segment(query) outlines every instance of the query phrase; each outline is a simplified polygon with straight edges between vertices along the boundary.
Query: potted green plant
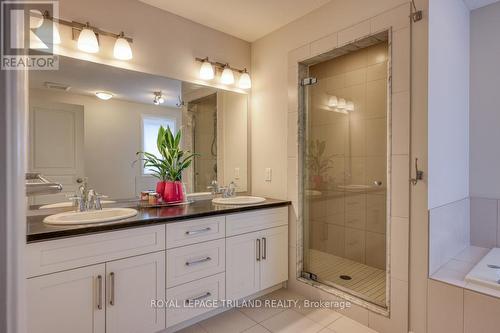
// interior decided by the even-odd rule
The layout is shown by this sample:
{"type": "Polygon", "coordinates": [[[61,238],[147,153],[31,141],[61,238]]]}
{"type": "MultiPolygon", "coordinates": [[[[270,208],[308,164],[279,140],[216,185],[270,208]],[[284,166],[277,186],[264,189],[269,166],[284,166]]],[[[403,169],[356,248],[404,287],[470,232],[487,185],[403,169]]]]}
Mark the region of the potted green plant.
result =
{"type": "Polygon", "coordinates": [[[182,150],[180,146],[181,138],[181,132],[180,130],[174,135],[169,127],[165,129],[162,125],[158,131],[157,140],[157,148],[160,153],[160,157],[148,152],[137,152],[138,160],[143,161],[144,167],[149,169],[155,177],[159,180],[156,187],[156,191],[162,198],[166,202],[176,202],[184,200],[184,194],[182,182],[182,172],[191,165],[193,159],[197,154],[182,150]]]}

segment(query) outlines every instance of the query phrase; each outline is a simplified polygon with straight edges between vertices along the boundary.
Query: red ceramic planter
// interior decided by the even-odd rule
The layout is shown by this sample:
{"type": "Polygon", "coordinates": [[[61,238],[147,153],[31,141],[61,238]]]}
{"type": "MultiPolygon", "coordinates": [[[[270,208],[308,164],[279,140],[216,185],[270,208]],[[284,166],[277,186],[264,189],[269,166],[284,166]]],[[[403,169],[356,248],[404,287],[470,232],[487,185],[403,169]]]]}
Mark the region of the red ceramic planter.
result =
{"type": "Polygon", "coordinates": [[[182,182],[178,181],[173,182],[169,181],[167,181],[164,188],[163,195],[163,200],[168,203],[173,202],[179,202],[184,200],[184,198],[183,187],[182,182]]]}

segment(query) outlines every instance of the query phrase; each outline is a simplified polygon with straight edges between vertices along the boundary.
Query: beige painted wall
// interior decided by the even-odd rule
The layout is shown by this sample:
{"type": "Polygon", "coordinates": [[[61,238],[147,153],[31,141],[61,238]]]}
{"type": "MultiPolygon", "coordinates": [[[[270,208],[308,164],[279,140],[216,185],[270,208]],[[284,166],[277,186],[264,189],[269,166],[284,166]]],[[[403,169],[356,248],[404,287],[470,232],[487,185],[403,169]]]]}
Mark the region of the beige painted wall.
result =
{"type": "Polygon", "coordinates": [[[39,100],[78,105],[82,105],[84,109],[84,154],[85,174],[89,179],[89,184],[97,191],[112,198],[132,198],[141,190],[138,185],[144,182],[155,184],[154,180],[148,182],[142,179],[140,164],[132,165],[136,152],[141,150],[142,142],[141,115],[164,116],[176,119],[177,126],[181,126],[182,119],[180,109],[143,104],[113,99],[104,102],[93,96],[89,96],[62,92],[56,92],[39,89],[30,89],[30,103],[35,103],[39,100]]]}
{"type": "Polygon", "coordinates": [[[191,82],[198,82],[199,63],[195,62],[194,57],[210,57],[213,61],[228,62],[232,66],[240,68],[247,67],[250,71],[250,44],[247,42],[156,8],[135,0],[60,0],[60,17],[67,20],[74,20],[85,23],[89,21],[91,25],[116,33],[124,31],[126,35],[135,38],[132,47],[134,59],[127,61],[120,61],[113,59],[112,55],[114,43],[114,39],[104,37],[100,39],[101,51],[94,56],[80,51],[76,48],[76,41],[71,40],[71,29],[67,27],[61,27],[61,36],[63,43],[59,50],[60,54],[82,59],[145,72],[191,82]]]}

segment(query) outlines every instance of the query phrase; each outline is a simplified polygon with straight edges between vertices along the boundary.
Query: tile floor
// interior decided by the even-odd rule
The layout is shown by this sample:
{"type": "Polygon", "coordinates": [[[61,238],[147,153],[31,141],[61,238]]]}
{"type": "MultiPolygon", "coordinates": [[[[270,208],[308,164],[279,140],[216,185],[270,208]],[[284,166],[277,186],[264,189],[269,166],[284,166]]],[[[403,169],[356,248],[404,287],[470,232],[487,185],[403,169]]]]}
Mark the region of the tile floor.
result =
{"type": "MultiPolygon", "coordinates": [[[[355,321],[332,310],[324,308],[317,309],[300,307],[287,308],[283,307],[275,308],[262,307],[256,308],[244,308],[232,309],[213,317],[179,331],[179,333],[285,333],[377,333],[377,332],[355,321]]],[[[303,299],[300,295],[294,294],[284,289],[281,289],[270,294],[261,297],[261,299],[276,300],[284,300],[291,299],[298,300],[300,305],[303,299]]]]}

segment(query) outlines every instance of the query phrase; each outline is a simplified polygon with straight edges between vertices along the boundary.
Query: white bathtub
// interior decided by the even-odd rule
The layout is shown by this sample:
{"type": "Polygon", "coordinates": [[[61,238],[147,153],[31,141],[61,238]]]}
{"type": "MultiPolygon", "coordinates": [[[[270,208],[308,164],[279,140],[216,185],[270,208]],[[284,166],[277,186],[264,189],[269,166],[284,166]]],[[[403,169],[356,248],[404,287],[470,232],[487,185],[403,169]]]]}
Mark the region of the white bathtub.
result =
{"type": "Polygon", "coordinates": [[[493,289],[500,290],[500,253],[500,248],[492,248],[473,268],[470,272],[466,275],[465,280],[470,283],[477,284],[488,287],[493,289]],[[487,265],[493,266],[491,265],[498,266],[499,268],[492,268],[487,265]]]}

